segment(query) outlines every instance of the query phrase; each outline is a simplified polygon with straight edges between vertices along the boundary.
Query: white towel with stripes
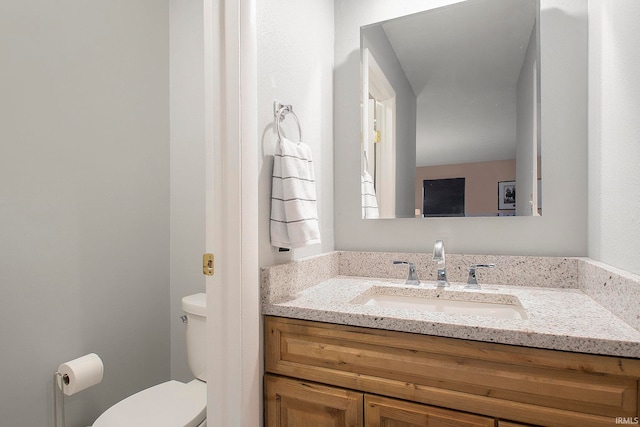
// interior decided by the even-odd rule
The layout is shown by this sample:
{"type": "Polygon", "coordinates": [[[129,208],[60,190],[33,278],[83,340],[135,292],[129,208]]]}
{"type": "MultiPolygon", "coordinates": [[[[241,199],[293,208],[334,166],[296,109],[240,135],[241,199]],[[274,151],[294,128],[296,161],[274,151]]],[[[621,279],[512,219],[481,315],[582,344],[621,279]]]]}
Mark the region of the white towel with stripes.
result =
{"type": "Polygon", "coordinates": [[[365,171],[361,178],[362,206],[362,218],[379,218],[379,213],[376,194],[374,185],[373,180],[370,174],[365,171]]]}
{"type": "Polygon", "coordinates": [[[270,231],[271,235],[271,244],[276,247],[291,249],[320,243],[320,239],[314,171],[310,147],[303,143],[295,143],[285,138],[281,138],[275,152],[272,185],[270,231]]]}

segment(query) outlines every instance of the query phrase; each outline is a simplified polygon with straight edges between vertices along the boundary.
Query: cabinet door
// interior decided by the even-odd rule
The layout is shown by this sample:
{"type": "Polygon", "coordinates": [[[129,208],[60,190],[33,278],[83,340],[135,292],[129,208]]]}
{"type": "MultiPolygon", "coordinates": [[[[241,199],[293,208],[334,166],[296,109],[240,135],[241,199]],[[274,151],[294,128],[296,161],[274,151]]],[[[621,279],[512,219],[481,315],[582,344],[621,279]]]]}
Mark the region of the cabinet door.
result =
{"type": "Polygon", "coordinates": [[[498,427],[532,427],[531,425],[527,424],[522,424],[509,421],[498,420],[498,427]]]}
{"type": "Polygon", "coordinates": [[[363,427],[363,394],[338,388],[330,387],[304,381],[266,375],[265,379],[266,419],[266,427],[363,427]]]}
{"type": "Polygon", "coordinates": [[[365,427],[494,427],[494,419],[486,417],[414,403],[376,396],[365,395],[365,427]]]}

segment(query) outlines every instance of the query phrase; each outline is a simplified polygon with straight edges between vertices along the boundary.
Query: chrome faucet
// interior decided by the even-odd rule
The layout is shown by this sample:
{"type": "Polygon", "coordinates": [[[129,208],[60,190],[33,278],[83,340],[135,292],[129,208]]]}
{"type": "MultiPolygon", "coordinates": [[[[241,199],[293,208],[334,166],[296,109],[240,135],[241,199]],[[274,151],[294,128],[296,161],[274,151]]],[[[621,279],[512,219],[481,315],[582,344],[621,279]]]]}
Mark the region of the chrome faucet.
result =
{"type": "Polygon", "coordinates": [[[436,287],[441,288],[450,286],[450,285],[447,279],[446,269],[445,262],[445,255],[444,242],[441,240],[437,240],[434,245],[433,254],[433,261],[437,261],[438,265],[436,287]]]}
{"type": "Polygon", "coordinates": [[[481,287],[478,283],[476,275],[476,268],[491,268],[495,267],[495,264],[474,264],[469,267],[469,272],[467,282],[465,289],[481,289],[481,287]]]}
{"type": "Polygon", "coordinates": [[[412,285],[420,285],[420,281],[418,277],[416,272],[414,263],[403,261],[393,261],[393,264],[405,264],[409,266],[409,272],[407,280],[406,279],[405,284],[412,285]]]}

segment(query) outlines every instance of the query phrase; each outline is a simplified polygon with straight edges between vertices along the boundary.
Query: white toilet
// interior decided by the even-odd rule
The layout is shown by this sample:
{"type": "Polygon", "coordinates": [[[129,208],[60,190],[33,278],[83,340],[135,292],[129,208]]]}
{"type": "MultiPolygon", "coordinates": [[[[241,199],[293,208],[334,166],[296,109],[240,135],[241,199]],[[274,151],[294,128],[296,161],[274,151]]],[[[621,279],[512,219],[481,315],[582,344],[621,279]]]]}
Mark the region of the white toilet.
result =
{"type": "Polygon", "coordinates": [[[206,427],[206,421],[206,312],[206,293],[192,295],[182,298],[182,307],[187,319],[187,333],[186,337],[187,351],[189,365],[196,378],[187,384],[172,380],[139,392],[117,403],[102,414],[94,423],[92,427],[206,427]]]}

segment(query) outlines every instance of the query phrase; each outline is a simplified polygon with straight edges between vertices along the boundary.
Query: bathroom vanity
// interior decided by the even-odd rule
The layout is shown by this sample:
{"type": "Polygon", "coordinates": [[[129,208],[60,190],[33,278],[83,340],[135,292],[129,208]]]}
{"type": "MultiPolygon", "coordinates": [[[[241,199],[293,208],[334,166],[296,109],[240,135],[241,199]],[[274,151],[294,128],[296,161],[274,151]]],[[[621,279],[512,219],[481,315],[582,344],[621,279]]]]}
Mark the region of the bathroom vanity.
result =
{"type": "Polygon", "coordinates": [[[265,379],[267,426],[441,426],[505,426],[520,423],[549,426],[611,426],[617,417],[638,417],[638,382],[640,378],[640,360],[547,350],[473,341],[273,317],[266,317],[265,324],[266,374],[265,379]]]}
{"type": "Polygon", "coordinates": [[[402,427],[425,426],[608,426],[636,420],[640,406],[640,333],[633,322],[638,319],[638,307],[629,306],[626,313],[620,304],[637,300],[638,282],[627,283],[610,271],[600,270],[582,259],[490,257],[480,259],[449,255],[452,289],[436,290],[431,282],[420,288],[403,285],[405,280],[396,278],[407,272],[388,260],[401,257],[415,261],[420,278],[428,282],[433,268],[422,255],[341,252],[263,270],[262,284],[265,343],[265,426],[387,426],[402,427]],[[432,307],[371,305],[389,295],[415,300],[442,299],[447,308],[466,298],[474,311],[477,303],[490,301],[518,308],[506,316],[469,312],[457,315],[438,311],[432,307]],[[467,291],[458,283],[464,271],[456,263],[496,262],[496,271],[481,274],[482,290],[467,291]],[[612,293],[590,289],[592,282],[612,293]],[[607,308],[596,299],[604,297],[611,306],[607,308]]]}

